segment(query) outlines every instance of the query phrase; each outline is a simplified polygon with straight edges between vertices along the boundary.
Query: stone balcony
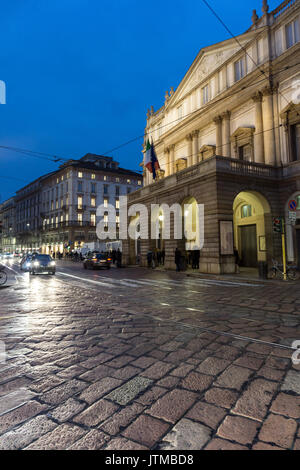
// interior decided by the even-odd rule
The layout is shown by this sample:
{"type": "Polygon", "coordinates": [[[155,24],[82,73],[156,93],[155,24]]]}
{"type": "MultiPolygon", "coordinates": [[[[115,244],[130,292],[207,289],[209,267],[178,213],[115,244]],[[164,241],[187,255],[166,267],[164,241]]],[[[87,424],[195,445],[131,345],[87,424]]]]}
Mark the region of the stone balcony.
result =
{"type": "Polygon", "coordinates": [[[228,174],[242,176],[252,177],[256,179],[267,179],[275,180],[300,174],[300,162],[294,162],[285,166],[278,167],[257,163],[249,162],[227,157],[217,156],[212,157],[162,179],[135,192],[130,194],[128,197],[129,204],[141,198],[147,197],[149,195],[155,193],[189,182],[195,179],[215,174],[228,174]]]}

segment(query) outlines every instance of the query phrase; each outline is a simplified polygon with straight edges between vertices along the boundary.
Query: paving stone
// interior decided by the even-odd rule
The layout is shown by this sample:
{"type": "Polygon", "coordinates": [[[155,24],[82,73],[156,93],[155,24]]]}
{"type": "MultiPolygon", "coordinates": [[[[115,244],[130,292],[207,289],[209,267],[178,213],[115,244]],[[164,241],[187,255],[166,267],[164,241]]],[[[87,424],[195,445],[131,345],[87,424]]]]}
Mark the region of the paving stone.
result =
{"type": "Polygon", "coordinates": [[[82,412],[72,419],[75,423],[79,423],[86,426],[96,426],[100,424],[100,423],[104,421],[114,413],[117,411],[118,407],[112,403],[103,399],[90,406],[82,412]]]}
{"type": "Polygon", "coordinates": [[[271,414],[267,418],[263,425],[259,434],[259,440],[263,441],[277,445],[286,449],[291,449],[296,432],[297,428],[297,422],[292,419],[283,417],[283,416],[271,414]]]}
{"type": "Polygon", "coordinates": [[[192,409],[191,408],[185,417],[193,420],[198,421],[214,429],[218,426],[218,425],[224,418],[226,414],[225,410],[219,407],[203,402],[199,402],[194,405],[192,409]]]}
{"type": "Polygon", "coordinates": [[[227,368],[219,377],[215,383],[217,385],[222,387],[240,390],[243,385],[248,381],[253,372],[252,370],[232,365],[227,368]]]}
{"type": "Polygon", "coordinates": [[[36,401],[32,400],[22,405],[11,411],[0,416],[0,434],[4,433],[9,429],[15,427],[19,424],[41,413],[47,409],[47,405],[42,405],[36,401]]]}
{"type": "Polygon", "coordinates": [[[38,393],[45,392],[63,383],[65,381],[61,378],[60,378],[55,375],[51,375],[34,382],[32,382],[29,386],[30,389],[38,393]]]}
{"type": "Polygon", "coordinates": [[[157,400],[147,412],[156,418],[160,418],[172,423],[174,423],[180,419],[193,404],[197,398],[196,394],[187,390],[175,389],[166,394],[161,398],[157,400]]]}
{"type": "Polygon", "coordinates": [[[291,395],[284,393],[280,393],[272,404],[271,409],[270,409],[272,413],[280,414],[290,418],[300,419],[300,397],[291,395]]]}
{"type": "Polygon", "coordinates": [[[129,366],[125,366],[127,367],[120,368],[119,370],[115,370],[112,376],[119,379],[127,380],[135,376],[141,372],[141,369],[135,367],[129,366]]]}
{"type": "Polygon", "coordinates": [[[144,414],[137,418],[126,430],[122,432],[123,436],[127,438],[137,442],[150,448],[167,432],[169,428],[168,424],[161,421],[150,416],[144,414]]]}
{"type": "Polygon", "coordinates": [[[281,381],[285,373],[283,370],[280,370],[271,368],[264,366],[257,372],[257,375],[260,376],[264,377],[266,379],[277,381],[281,381]]]}
{"type": "Polygon", "coordinates": [[[154,386],[148,390],[143,394],[135,398],[135,400],[145,406],[150,405],[159,398],[167,392],[168,390],[164,388],[156,386],[154,386]]]}
{"type": "Polygon", "coordinates": [[[235,444],[229,441],[223,439],[217,438],[213,438],[208,444],[205,448],[204,450],[214,451],[219,450],[245,450],[249,451],[248,447],[237,444],[235,444]]]}
{"type": "Polygon", "coordinates": [[[191,421],[187,419],[181,419],[162,440],[158,448],[160,450],[167,450],[171,451],[176,450],[201,450],[204,446],[209,440],[211,436],[211,430],[207,427],[201,424],[191,421]]]}
{"type": "Polygon", "coordinates": [[[197,367],[197,371],[205,374],[212,375],[217,375],[225,369],[231,364],[231,361],[214,357],[208,357],[197,367]]]}
{"type": "Polygon", "coordinates": [[[46,403],[54,405],[58,404],[68,398],[83,390],[83,389],[87,387],[87,383],[74,379],[64,383],[46,392],[41,395],[41,400],[46,403]]]}
{"type": "Polygon", "coordinates": [[[183,378],[187,376],[194,368],[194,366],[189,364],[183,364],[171,372],[171,375],[175,375],[174,376],[183,378]]]}
{"type": "Polygon", "coordinates": [[[130,363],[135,367],[138,367],[144,369],[148,368],[149,367],[155,363],[156,361],[154,358],[146,356],[142,356],[130,363]]]}
{"type": "Polygon", "coordinates": [[[39,437],[52,430],[57,426],[56,424],[45,416],[37,416],[18,427],[4,434],[0,438],[0,450],[19,450],[24,448],[39,437]]]}
{"type": "Polygon", "coordinates": [[[291,391],[299,395],[300,395],[300,371],[290,370],[287,374],[287,375],[281,388],[281,390],[286,391],[291,391]]]}
{"type": "Polygon", "coordinates": [[[230,409],[236,401],[238,396],[238,393],[231,390],[220,388],[215,387],[210,389],[205,393],[204,399],[208,402],[217,405],[217,406],[230,409]]]}
{"type": "Polygon", "coordinates": [[[21,388],[18,390],[10,393],[2,397],[0,397],[0,415],[1,415],[10,411],[14,409],[36,397],[36,394],[30,391],[25,388],[21,388]]]}
{"type": "Polygon", "coordinates": [[[120,437],[122,438],[116,438],[111,440],[107,446],[106,445],[105,450],[120,450],[124,451],[135,450],[149,450],[149,448],[136,443],[127,439],[120,437]]]}
{"type": "Polygon", "coordinates": [[[86,406],[84,403],[80,403],[79,401],[72,398],[71,398],[66,401],[58,406],[48,414],[57,421],[61,423],[68,421],[81,412],[86,406]]]}
{"type": "Polygon", "coordinates": [[[268,451],[279,450],[283,451],[285,449],[275,446],[276,445],[272,445],[262,442],[257,442],[257,443],[253,445],[252,450],[264,451],[268,451]]]}
{"type": "Polygon", "coordinates": [[[175,387],[179,383],[180,379],[175,377],[169,376],[162,378],[161,380],[157,382],[157,385],[161,387],[168,388],[170,389],[175,387]]]}
{"type": "Polygon", "coordinates": [[[188,376],[183,379],[180,383],[181,387],[194,391],[199,392],[201,392],[207,389],[211,384],[213,380],[214,379],[210,376],[206,375],[195,372],[191,372],[188,376]]]}
{"type": "Polygon", "coordinates": [[[105,397],[121,405],[126,405],[131,401],[138,395],[149,387],[153,382],[152,380],[142,377],[136,377],[115,390],[105,397]]]}
{"type": "Polygon", "coordinates": [[[79,399],[91,404],[98,400],[109,392],[115,388],[120,386],[123,382],[121,380],[109,377],[106,377],[92,384],[88,387],[80,394],[79,399]]]}
{"type": "Polygon", "coordinates": [[[227,416],[223,422],[220,426],[217,432],[218,436],[225,439],[229,440],[234,441],[240,444],[246,444],[251,445],[255,437],[260,424],[254,421],[250,420],[240,417],[231,416],[227,416]]]}
{"type": "Polygon", "coordinates": [[[243,354],[242,356],[235,360],[234,364],[239,366],[248,368],[249,369],[257,370],[261,367],[264,362],[264,360],[265,359],[252,356],[249,354],[243,354]]]}
{"type": "Polygon", "coordinates": [[[64,450],[71,445],[77,440],[83,436],[87,432],[85,430],[77,426],[70,424],[64,424],[57,427],[57,428],[41,437],[36,441],[25,448],[31,450],[64,450]]]}
{"type": "Polygon", "coordinates": [[[150,379],[157,380],[161,378],[167,374],[170,370],[174,368],[174,366],[168,363],[157,361],[157,362],[141,373],[141,375],[150,379]]]}
{"type": "Polygon", "coordinates": [[[272,382],[261,379],[256,379],[249,385],[237,402],[233,410],[233,413],[261,421],[266,416],[268,407],[277,389],[278,385],[277,383],[272,382]]]}
{"type": "Polygon", "coordinates": [[[107,435],[100,431],[96,429],[93,429],[87,434],[83,437],[67,448],[69,450],[98,450],[103,449],[103,448],[107,443],[110,439],[107,435]]]}
{"type": "Polygon", "coordinates": [[[25,377],[21,377],[17,378],[1,384],[0,391],[0,397],[6,395],[7,395],[12,392],[17,391],[21,388],[25,388],[31,381],[31,380],[25,377]]]}
{"type": "Polygon", "coordinates": [[[144,411],[145,407],[139,404],[135,403],[133,405],[127,406],[120,411],[115,414],[99,426],[105,432],[110,435],[117,435],[122,429],[126,427],[140,414],[144,411]]]}

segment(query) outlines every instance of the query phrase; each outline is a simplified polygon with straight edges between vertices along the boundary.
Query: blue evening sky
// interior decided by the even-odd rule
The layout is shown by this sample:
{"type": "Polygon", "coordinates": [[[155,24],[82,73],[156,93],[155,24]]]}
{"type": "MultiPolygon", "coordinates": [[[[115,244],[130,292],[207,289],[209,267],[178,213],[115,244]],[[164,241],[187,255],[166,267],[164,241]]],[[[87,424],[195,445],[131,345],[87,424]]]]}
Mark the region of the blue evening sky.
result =
{"type": "MultiPolygon", "coordinates": [[[[151,0],[113,0],[105,2],[101,0],[0,0],[0,80],[5,81],[7,89],[7,105],[0,105],[0,145],[24,148],[69,158],[79,158],[88,152],[102,154],[144,132],[147,108],[153,105],[156,110],[163,105],[165,92],[172,86],[176,88],[201,48],[229,38],[229,34],[200,0],[151,0]]],[[[14,194],[16,190],[43,174],[56,169],[59,164],[0,149],[0,202],[14,194]]],[[[240,34],[250,27],[253,8],[261,15],[262,0],[245,0],[241,2],[230,0],[208,0],[234,34],[240,34]]],[[[138,170],[142,157],[142,139],[113,152],[112,156],[125,168],[138,170]]],[[[274,9],[281,1],[270,1],[270,9],[274,9]]]]}

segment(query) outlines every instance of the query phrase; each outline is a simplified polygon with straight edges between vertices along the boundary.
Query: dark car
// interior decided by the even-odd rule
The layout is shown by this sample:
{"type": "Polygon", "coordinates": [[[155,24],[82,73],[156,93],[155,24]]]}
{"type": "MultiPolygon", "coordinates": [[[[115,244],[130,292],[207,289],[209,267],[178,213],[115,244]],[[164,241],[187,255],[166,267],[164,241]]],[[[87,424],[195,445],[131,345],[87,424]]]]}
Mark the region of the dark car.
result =
{"type": "Polygon", "coordinates": [[[23,257],[20,262],[20,269],[23,271],[27,271],[28,273],[31,269],[31,265],[32,257],[34,255],[27,255],[23,257]]]}
{"type": "Polygon", "coordinates": [[[98,254],[94,254],[90,255],[84,260],[83,265],[85,269],[97,269],[103,268],[110,269],[112,259],[104,254],[96,253],[98,254]]]}
{"type": "Polygon", "coordinates": [[[30,270],[30,274],[34,275],[38,273],[43,273],[50,274],[54,275],[56,271],[56,264],[52,257],[48,255],[37,254],[32,256],[30,270]]]}

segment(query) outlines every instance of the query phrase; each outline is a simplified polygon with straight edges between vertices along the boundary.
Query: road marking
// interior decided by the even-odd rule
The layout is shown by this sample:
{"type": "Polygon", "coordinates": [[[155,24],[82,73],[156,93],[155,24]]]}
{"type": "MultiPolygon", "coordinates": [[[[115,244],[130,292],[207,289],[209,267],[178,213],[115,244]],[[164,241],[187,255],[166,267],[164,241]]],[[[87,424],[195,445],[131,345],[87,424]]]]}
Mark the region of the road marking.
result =
{"type": "MultiPolygon", "coordinates": [[[[171,290],[171,287],[161,286],[159,282],[149,280],[137,281],[135,280],[133,281],[139,284],[145,285],[149,285],[149,284],[159,288],[167,290],[171,290]]],[[[130,281],[129,279],[125,279],[125,281],[130,281]]]]}
{"type": "Polygon", "coordinates": [[[60,272],[56,274],[58,274],[64,276],[70,277],[78,280],[87,282],[95,284],[100,285],[111,288],[115,288],[117,286],[112,284],[107,283],[99,282],[101,281],[96,281],[89,279],[83,278],[69,274],[60,272]]]}

